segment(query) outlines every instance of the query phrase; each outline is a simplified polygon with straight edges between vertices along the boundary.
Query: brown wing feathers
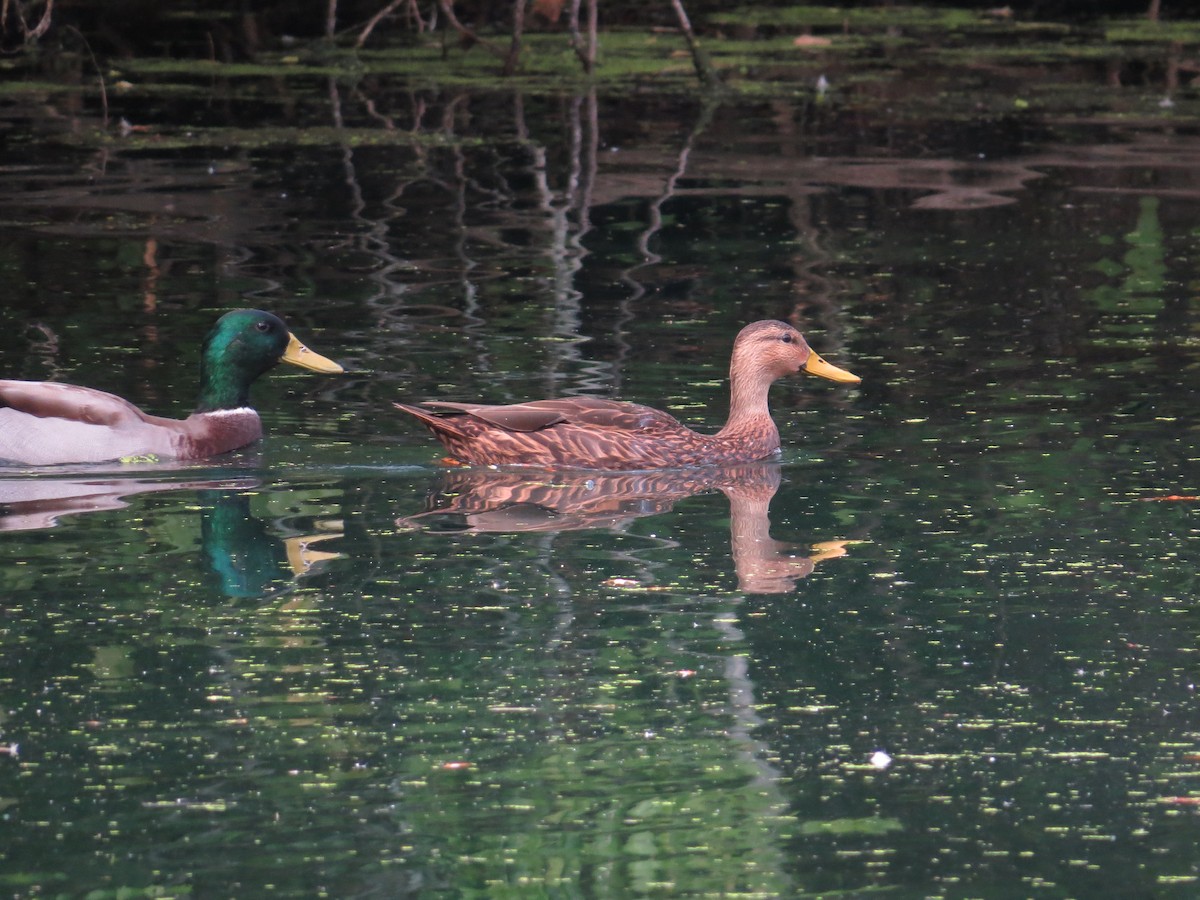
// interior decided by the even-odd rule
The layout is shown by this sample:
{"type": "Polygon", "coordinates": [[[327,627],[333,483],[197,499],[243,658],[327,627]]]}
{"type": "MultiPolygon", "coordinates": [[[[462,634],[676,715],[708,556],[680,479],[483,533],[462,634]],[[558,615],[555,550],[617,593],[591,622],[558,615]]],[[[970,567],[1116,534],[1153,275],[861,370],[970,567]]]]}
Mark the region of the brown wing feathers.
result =
{"type": "MultiPolygon", "coordinates": [[[[504,429],[523,432],[536,431],[567,420],[560,411],[535,403],[528,403],[508,405],[483,405],[436,401],[426,401],[424,406],[451,410],[478,418],[504,429]]],[[[412,407],[403,407],[411,411],[412,407]]]]}

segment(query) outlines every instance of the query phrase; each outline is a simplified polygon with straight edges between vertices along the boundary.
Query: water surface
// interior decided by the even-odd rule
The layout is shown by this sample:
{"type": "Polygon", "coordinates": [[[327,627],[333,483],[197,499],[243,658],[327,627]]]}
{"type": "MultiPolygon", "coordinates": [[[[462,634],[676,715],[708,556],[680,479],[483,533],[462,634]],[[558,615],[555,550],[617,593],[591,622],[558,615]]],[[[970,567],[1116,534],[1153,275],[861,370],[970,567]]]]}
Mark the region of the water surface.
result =
{"type": "Polygon", "coordinates": [[[847,75],[829,96],[765,100],[429,91],[416,108],[385,84],[275,82],[276,94],[229,81],[221,101],[181,99],[169,118],[151,93],[114,101],[140,132],[101,150],[77,144],[18,98],[2,114],[28,138],[4,147],[0,369],[9,377],[76,381],[119,393],[159,414],[187,414],[200,339],[221,309],[254,304],[283,314],[307,344],[347,365],[345,377],[276,371],[255,388],[269,436],[260,446],[196,465],[0,472],[0,880],[14,896],[832,896],[1115,896],[1190,896],[1200,875],[1194,853],[1200,732],[1195,706],[1196,433],[1199,151],[1194,88],[1163,106],[1163,86],[1080,82],[1084,104],[1044,101],[1045,84],[966,85],[933,103],[940,69],[920,81],[856,88],[847,75]],[[862,376],[860,387],[794,380],[773,389],[783,458],[744,470],[644,477],[445,470],[433,440],[390,407],[395,398],[511,400],[580,393],[650,402],[710,431],[723,420],[729,345],[741,324],[764,316],[794,321],[829,360],[862,376]],[[181,120],[201,128],[265,125],[262,143],[174,142],[181,120]],[[385,107],[407,139],[371,117],[385,107]],[[416,139],[434,121],[441,139],[416,139]]]}

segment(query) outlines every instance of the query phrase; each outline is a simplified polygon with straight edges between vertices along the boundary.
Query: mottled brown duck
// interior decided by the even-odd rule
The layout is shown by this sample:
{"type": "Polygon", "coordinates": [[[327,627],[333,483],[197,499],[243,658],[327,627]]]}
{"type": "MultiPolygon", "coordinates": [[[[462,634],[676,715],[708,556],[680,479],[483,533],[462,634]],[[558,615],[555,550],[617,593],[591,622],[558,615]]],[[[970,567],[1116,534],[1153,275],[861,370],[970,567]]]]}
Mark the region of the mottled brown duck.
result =
{"type": "Polygon", "coordinates": [[[770,384],[785,376],[806,373],[843,383],[857,383],[862,379],[829,363],[814,352],[796,329],[783,321],[765,320],[746,325],[735,339],[730,368],[730,408],[727,423],[717,434],[705,435],[687,428],[666,412],[638,404],[587,397],[570,397],[505,405],[485,405],[427,400],[419,406],[396,403],[397,408],[417,418],[438,438],[456,461],[476,465],[526,465],[573,467],[608,470],[630,470],[722,465],[767,459],[780,451],[780,435],[767,406],[770,384]]]}
{"type": "Polygon", "coordinates": [[[260,416],[249,404],[250,384],[281,361],[322,373],[338,373],[343,367],[305,347],[277,316],[258,310],[236,310],[221,317],[205,339],[202,353],[200,397],[195,411],[182,421],[149,415],[122,398],[99,390],[62,383],[0,380],[0,462],[24,465],[47,465],[104,462],[109,460],[198,459],[225,453],[256,441],[263,435],[260,416]]]}

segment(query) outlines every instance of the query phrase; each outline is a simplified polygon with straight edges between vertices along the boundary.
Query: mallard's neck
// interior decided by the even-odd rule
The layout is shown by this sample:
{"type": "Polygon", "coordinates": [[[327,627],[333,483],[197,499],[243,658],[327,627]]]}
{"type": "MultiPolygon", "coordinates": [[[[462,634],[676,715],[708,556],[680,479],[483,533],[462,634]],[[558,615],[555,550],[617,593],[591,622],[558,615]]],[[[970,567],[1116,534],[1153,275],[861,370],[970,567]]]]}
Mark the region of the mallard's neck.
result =
{"type": "Polygon", "coordinates": [[[201,368],[201,388],[195,412],[200,413],[250,407],[249,395],[250,385],[258,373],[249,373],[242,367],[226,359],[210,360],[207,351],[203,358],[201,368]]]}

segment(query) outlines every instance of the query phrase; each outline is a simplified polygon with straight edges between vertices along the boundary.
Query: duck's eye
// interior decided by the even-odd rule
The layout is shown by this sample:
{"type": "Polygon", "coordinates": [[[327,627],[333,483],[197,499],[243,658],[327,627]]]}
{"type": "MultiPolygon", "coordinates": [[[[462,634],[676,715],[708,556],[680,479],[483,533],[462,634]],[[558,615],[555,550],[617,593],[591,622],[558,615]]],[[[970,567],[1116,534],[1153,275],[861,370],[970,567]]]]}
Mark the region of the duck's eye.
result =
{"type": "Polygon", "coordinates": [[[260,333],[265,333],[271,330],[271,326],[269,322],[265,321],[259,321],[254,324],[256,328],[260,333]]]}
{"type": "Polygon", "coordinates": [[[792,343],[794,340],[794,335],[790,334],[785,334],[780,337],[780,340],[785,343],[792,343]]]}

